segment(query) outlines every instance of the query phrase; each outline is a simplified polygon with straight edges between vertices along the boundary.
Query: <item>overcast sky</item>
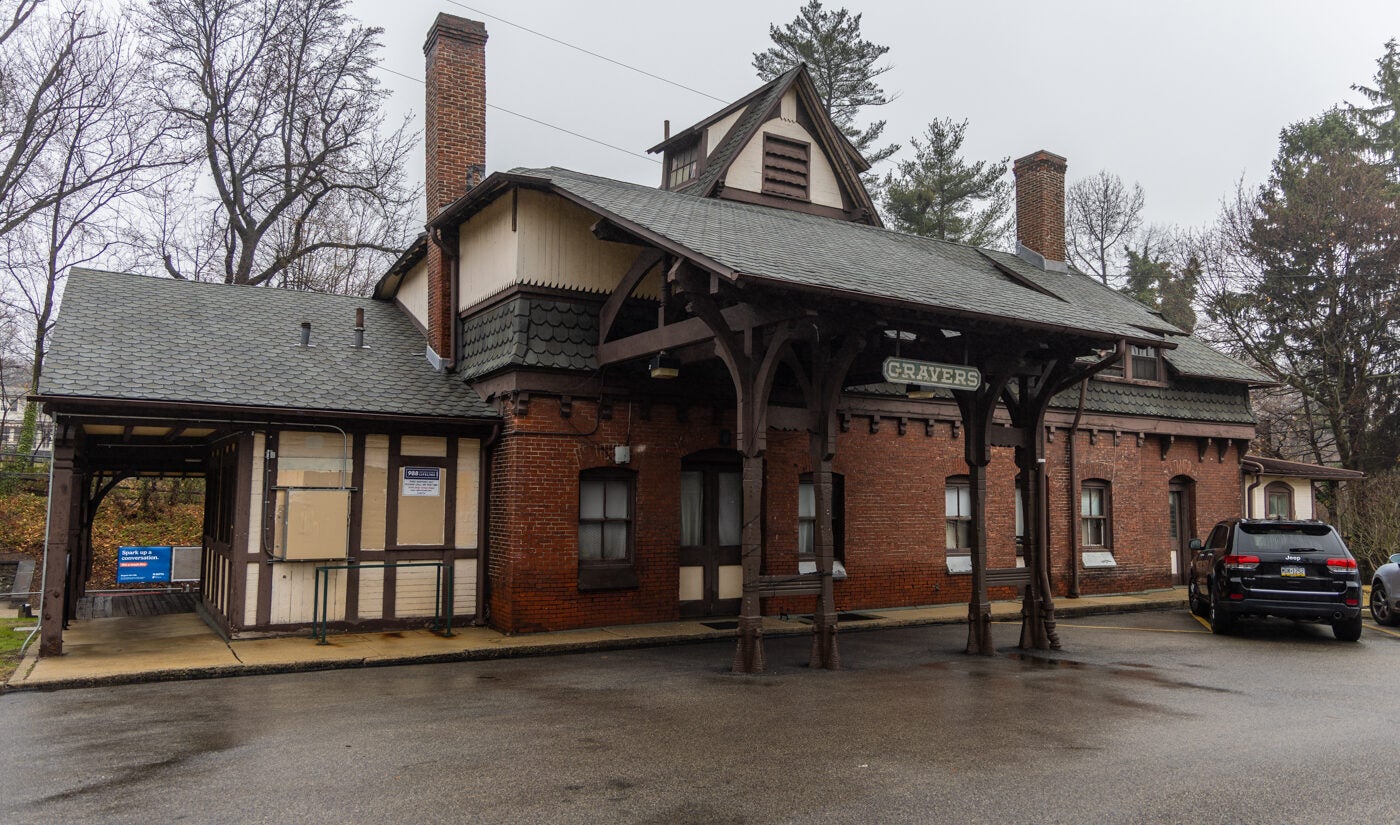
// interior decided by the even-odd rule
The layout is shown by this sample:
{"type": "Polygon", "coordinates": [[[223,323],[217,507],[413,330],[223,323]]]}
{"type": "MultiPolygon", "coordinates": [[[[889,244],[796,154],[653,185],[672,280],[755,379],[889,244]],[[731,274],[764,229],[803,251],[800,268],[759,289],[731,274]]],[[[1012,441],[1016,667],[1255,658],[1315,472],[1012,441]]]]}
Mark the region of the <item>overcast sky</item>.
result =
{"type": "MultiPolygon", "coordinates": [[[[970,120],[964,154],[971,159],[1014,158],[1043,148],[1068,157],[1070,181],[1103,168],[1144,185],[1149,222],[1195,226],[1213,220],[1221,198],[1241,176],[1253,186],[1266,178],[1281,127],[1357,97],[1350,85],[1370,82],[1386,40],[1400,36],[1400,2],[1240,2],[1021,2],[982,0],[975,2],[851,2],[868,40],[891,46],[882,85],[898,99],[865,115],[889,120],[886,136],[905,144],[937,116],[970,120]]],[[[768,25],[795,17],[800,0],[698,3],[462,0],[477,12],[447,0],[356,0],[354,10],[362,19],[385,30],[384,66],[421,79],[423,37],[436,14],[442,11],[484,21],[487,27],[487,101],[639,153],[660,140],[664,118],[679,129],[722,107],[721,103],[588,56],[486,16],[494,15],[732,102],[759,85],[750,58],[769,44],[768,25]]],[[[489,109],[487,155],[489,170],[551,165],[652,185],[659,183],[659,165],[489,109]]],[[[423,85],[385,72],[396,110],[412,110],[421,127],[423,85]]]]}

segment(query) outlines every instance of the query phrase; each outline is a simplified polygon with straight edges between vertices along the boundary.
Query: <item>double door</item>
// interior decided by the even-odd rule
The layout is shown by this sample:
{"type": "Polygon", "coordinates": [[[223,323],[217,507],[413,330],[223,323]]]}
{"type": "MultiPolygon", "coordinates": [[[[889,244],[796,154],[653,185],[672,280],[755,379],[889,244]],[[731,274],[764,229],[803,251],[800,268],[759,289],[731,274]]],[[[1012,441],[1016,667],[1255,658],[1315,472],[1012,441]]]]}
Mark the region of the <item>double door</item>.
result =
{"type": "Polygon", "coordinates": [[[680,567],[680,615],[684,618],[737,615],[742,597],[741,537],[742,531],[742,472],[739,458],[736,454],[687,460],[682,466],[679,563],[680,567]]]}

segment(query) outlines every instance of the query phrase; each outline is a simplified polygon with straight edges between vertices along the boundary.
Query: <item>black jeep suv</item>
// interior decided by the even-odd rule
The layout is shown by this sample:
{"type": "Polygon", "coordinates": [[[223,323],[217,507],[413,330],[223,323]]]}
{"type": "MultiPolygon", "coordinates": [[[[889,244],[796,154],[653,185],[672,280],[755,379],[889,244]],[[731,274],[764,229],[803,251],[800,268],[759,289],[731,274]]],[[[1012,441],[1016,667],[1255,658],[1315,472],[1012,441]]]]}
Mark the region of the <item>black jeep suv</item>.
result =
{"type": "Polygon", "coordinates": [[[1337,532],[1326,523],[1307,521],[1231,519],[1217,524],[1204,544],[1194,539],[1191,544],[1194,551],[1188,583],[1191,611],[1210,620],[1211,629],[1218,634],[1231,634],[1238,617],[1267,616],[1330,624],[1338,641],[1358,641],[1362,631],[1361,586],[1357,564],[1337,532]]]}

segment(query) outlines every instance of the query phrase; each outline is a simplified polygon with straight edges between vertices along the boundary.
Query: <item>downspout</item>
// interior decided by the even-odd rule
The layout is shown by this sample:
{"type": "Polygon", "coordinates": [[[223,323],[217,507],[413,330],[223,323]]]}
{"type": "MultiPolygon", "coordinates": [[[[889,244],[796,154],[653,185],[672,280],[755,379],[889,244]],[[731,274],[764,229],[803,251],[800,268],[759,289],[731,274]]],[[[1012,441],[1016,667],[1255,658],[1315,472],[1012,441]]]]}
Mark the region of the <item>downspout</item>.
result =
{"type": "Polygon", "coordinates": [[[478,531],[476,615],[473,621],[473,626],[486,626],[490,617],[490,589],[489,566],[490,532],[490,510],[493,449],[501,433],[502,427],[499,423],[494,425],[489,436],[481,441],[479,460],[478,509],[478,531]]]}
{"type": "Polygon", "coordinates": [[[1253,493],[1262,482],[1262,475],[1263,469],[1262,464],[1255,461],[1245,459],[1241,461],[1242,468],[1248,466],[1255,479],[1253,483],[1246,488],[1244,498],[1244,512],[1243,514],[1245,518],[1253,518],[1253,493]]]}
{"type": "Polygon", "coordinates": [[[1080,505],[1075,494],[1078,488],[1076,435],[1081,422],[1086,403],[1087,379],[1080,381],[1079,397],[1076,412],[1067,441],[1067,452],[1069,499],[1068,513],[1069,517],[1069,551],[1070,573],[1068,598],[1080,598],[1079,529],[1078,509],[1080,505]]]}
{"type": "Polygon", "coordinates": [[[431,228],[428,233],[432,243],[437,246],[444,260],[448,265],[449,288],[448,292],[449,306],[449,345],[446,353],[439,353],[446,361],[443,371],[450,372],[455,371],[458,361],[458,343],[457,326],[459,322],[458,313],[458,253],[439,228],[431,228]]]}

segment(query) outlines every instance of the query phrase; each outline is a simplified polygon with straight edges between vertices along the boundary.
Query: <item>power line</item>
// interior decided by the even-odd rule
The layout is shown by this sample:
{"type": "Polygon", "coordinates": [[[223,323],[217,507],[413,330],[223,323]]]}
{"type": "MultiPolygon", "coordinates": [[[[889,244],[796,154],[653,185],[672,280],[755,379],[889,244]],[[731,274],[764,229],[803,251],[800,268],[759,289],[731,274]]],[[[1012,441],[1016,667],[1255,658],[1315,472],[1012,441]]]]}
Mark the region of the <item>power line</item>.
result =
{"type": "Polygon", "coordinates": [[[478,14],[596,58],[662,82],[721,103],[731,102],[726,100],[661,76],[592,51],[587,49],[467,5],[457,0],[447,0],[447,2],[472,12],[478,14]]]}
{"type": "MultiPolygon", "coordinates": [[[[619,146],[605,142],[551,123],[510,110],[487,102],[487,107],[578,138],[660,165],[661,161],[655,158],[647,156],[619,146]]],[[[381,65],[380,69],[391,74],[420,83],[424,83],[423,79],[409,75],[381,65]]]]}

